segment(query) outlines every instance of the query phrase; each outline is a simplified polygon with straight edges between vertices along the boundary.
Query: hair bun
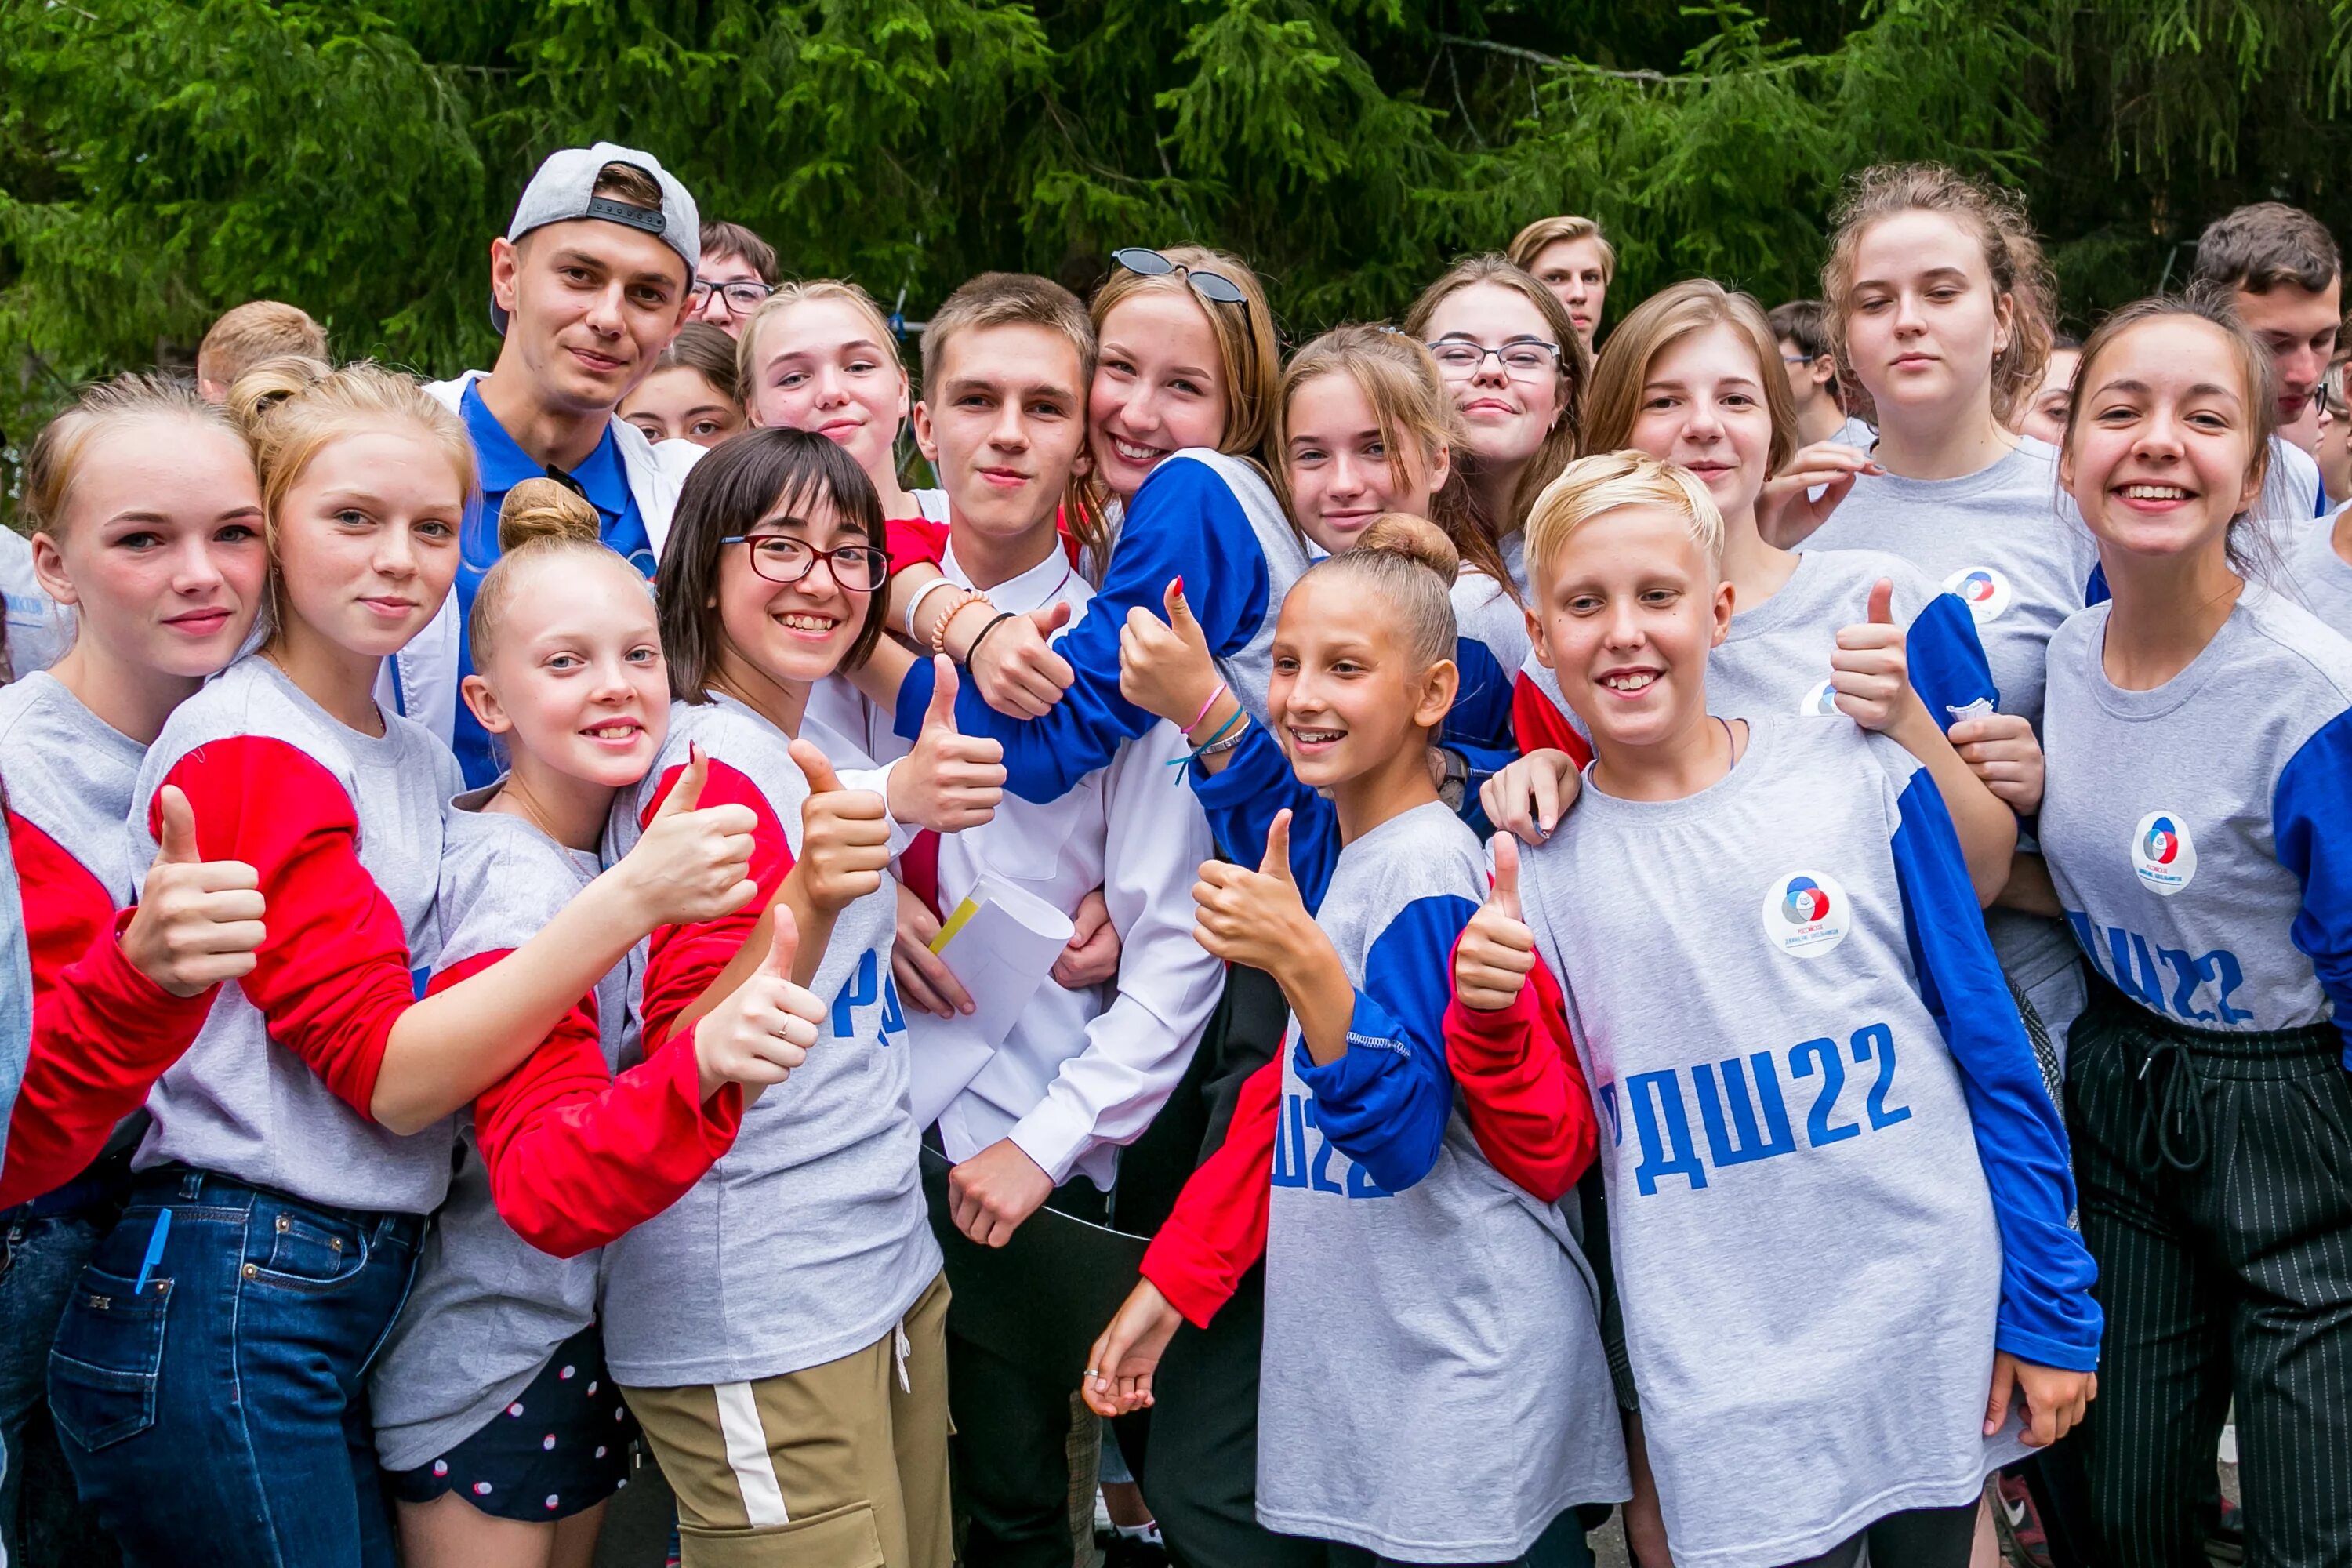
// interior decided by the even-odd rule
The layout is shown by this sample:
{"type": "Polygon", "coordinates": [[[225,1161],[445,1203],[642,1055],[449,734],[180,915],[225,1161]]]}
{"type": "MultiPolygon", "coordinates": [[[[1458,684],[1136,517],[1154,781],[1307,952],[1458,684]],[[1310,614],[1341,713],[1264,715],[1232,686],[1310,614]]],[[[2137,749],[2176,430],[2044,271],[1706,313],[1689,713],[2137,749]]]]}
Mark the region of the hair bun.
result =
{"type": "Polygon", "coordinates": [[[508,491],[501,508],[497,532],[501,552],[513,552],[535,541],[546,540],[594,544],[601,541],[601,521],[595,507],[583,497],[553,479],[538,478],[522,480],[508,491]]]}
{"type": "Polygon", "coordinates": [[[1365,528],[1355,549],[1396,556],[1426,567],[1450,586],[1462,570],[1459,553],[1443,531],[1428,520],[1414,514],[1392,511],[1380,514],[1365,528]]]}
{"type": "Polygon", "coordinates": [[[226,394],[226,409],[241,428],[252,431],[280,405],[306,392],[335,374],[332,366],[323,360],[302,354],[283,354],[262,360],[239,375],[226,394]]]}

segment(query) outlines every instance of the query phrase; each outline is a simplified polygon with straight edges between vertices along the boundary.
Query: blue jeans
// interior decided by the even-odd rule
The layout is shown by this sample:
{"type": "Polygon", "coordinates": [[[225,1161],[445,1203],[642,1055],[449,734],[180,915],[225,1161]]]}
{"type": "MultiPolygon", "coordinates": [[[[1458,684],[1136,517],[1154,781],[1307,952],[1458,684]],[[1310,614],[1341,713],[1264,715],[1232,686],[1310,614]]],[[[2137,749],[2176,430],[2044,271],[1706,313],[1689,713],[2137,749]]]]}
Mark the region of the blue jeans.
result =
{"type": "Polygon", "coordinates": [[[62,1311],[78,1277],[115,1215],[117,1205],[94,1184],[85,1203],[40,1201],[0,1215],[0,1442],[5,1446],[5,1471],[0,1471],[0,1544],[11,1563],[83,1563],[112,1557],[112,1550],[76,1499],[45,1409],[48,1352],[62,1311]]]}
{"type": "Polygon", "coordinates": [[[321,1208],[216,1175],[170,1168],[140,1176],[126,1211],[85,1269],[59,1327],[49,1363],[51,1411],[81,1494],[121,1542],[127,1563],[177,1568],[393,1568],[394,1543],[378,1479],[365,1376],[410,1288],[424,1218],[321,1208]],[[142,1291],[134,1289],[162,1209],[172,1211],[164,1251],[142,1291]]]}

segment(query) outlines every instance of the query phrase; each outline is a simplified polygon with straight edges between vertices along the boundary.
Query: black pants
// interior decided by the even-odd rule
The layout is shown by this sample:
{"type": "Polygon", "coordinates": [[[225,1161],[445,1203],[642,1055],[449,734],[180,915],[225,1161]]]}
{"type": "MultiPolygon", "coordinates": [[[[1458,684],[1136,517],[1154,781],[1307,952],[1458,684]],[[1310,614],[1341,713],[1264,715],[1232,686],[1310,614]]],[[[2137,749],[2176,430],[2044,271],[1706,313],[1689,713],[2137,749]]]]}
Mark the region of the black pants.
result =
{"type": "Polygon", "coordinates": [[[1853,1568],[1867,1545],[1873,1568],[1969,1568],[1979,1505],[1973,1502],[1954,1507],[1907,1510],[1882,1519],[1839,1546],[1788,1568],[1853,1568]]]}
{"type": "Polygon", "coordinates": [[[2213,1489],[2217,1439],[2234,1398],[2251,1568],[2339,1568],[2352,1561],[2352,1091],[2333,1026],[2258,1035],[2192,1030],[2159,1018],[2100,984],[2070,1041],[2068,1107],[2085,1238],[2100,1269],[2098,1293],[2105,1316],[2099,1384],[2084,1436],[2093,1504],[2110,1562],[2131,1568],[2205,1568],[2196,1513],[2213,1489]]]}

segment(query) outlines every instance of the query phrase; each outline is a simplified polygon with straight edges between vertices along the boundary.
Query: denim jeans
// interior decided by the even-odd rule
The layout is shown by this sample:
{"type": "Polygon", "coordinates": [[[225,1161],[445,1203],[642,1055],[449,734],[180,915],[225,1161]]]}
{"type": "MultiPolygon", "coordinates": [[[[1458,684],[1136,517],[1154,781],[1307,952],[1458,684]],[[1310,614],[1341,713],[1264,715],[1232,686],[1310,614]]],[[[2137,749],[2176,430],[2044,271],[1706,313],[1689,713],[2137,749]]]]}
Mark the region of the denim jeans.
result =
{"type": "Polygon", "coordinates": [[[326,1209],[215,1175],[168,1168],[141,1175],[121,1220],[100,1244],[68,1305],[49,1361],[51,1409],[81,1494],[121,1542],[127,1563],[174,1568],[393,1568],[394,1540],[377,1475],[365,1374],[406,1297],[424,1218],[326,1209]],[[142,1290],[135,1287],[161,1213],[172,1211],[164,1247],[142,1290]]]}
{"type": "Polygon", "coordinates": [[[94,1193],[87,1203],[58,1208],[45,1203],[0,1214],[0,1442],[5,1442],[5,1472],[0,1475],[0,1546],[11,1565],[111,1562],[114,1549],[79,1502],[49,1424],[46,1405],[48,1352],[60,1315],[75,1282],[117,1211],[103,1193],[94,1193]]]}

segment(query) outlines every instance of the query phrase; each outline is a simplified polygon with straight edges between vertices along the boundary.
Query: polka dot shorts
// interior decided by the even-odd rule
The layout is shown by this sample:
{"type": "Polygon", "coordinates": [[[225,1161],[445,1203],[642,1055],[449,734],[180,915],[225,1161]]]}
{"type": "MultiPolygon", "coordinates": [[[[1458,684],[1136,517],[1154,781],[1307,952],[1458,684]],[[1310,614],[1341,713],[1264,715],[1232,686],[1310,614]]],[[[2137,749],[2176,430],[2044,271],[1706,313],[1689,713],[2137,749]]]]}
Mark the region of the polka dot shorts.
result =
{"type": "Polygon", "coordinates": [[[562,1344],[529,1386],[476,1433],[426,1464],[407,1471],[385,1473],[389,1489],[400,1501],[425,1503],[454,1490],[484,1514],[520,1521],[551,1522],[595,1506],[626,1485],[629,1447],[639,1432],[606,1368],[597,1330],[592,1326],[562,1344]]]}

